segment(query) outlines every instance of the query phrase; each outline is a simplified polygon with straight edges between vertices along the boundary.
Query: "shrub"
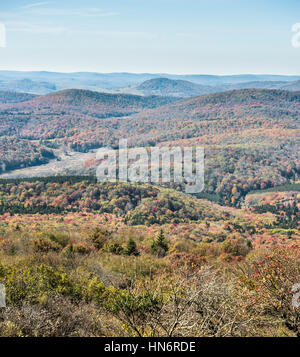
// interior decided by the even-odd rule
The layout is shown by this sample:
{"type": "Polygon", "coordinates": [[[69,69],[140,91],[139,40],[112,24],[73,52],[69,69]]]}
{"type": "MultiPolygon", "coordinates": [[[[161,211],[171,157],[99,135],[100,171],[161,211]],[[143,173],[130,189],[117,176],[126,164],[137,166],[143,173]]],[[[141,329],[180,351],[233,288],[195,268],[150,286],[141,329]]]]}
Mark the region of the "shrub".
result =
{"type": "Polygon", "coordinates": [[[82,255],[89,254],[91,252],[91,248],[85,243],[80,243],[76,244],[73,244],[73,249],[74,253],[77,253],[82,255]]]}
{"type": "Polygon", "coordinates": [[[93,233],[92,232],[91,239],[92,243],[97,250],[99,250],[103,248],[105,244],[108,240],[110,238],[111,234],[108,230],[104,229],[100,229],[98,226],[93,233]]]}
{"type": "Polygon", "coordinates": [[[221,252],[232,255],[233,256],[241,256],[245,257],[250,251],[252,247],[251,241],[243,239],[243,238],[232,239],[230,238],[221,243],[221,252]]]}
{"type": "Polygon", "coordinates": [[[292,287],[296,284],[300,282],[300,254],[298,249],[288,249],[282,248],[280,249],[275,249],[269,253],[257,257],[254,255],[246,262],[244,267],[238,271],[239,279],[238,283],[241,289],[242,298],[246,299],[250,301],[248,309],[254,309],[257,316],[258,314],[273,316],[283,323],[287,329],[298,337],[300,337],[300,313],[299,308],[295,308],[292,303],[293,295],[292,287]]]}
{"type": "Polygon", "coordinates": [[[70,239],[68,234],[63,233],[51,233],[46,235],[50,238],[49,239],[58,244],[62,246],[63,247],[67,246],[67,243],[68,245],[70,239]]]}
{"type": "Polygon", "coordinates": [[[21,337],[65,337],[69,336],[80,337],[86,337],[103,336],[102,325],[100,319],[100,315],[92,304],[87,304],[83,302],[75,305],[70,299],[60,296],[55,296],[48,299],[46,303],[42,305],[37,304],[33,305],[25,301],[20,307],[9,307],[1,314],[0,331],[0,336],[21,337]]]}
{"type": "Polygon", "coordinates": [[[46,253],[50,251],[58,251],[62,249],[61,245],[47,238],[37,238],[37,239],[33,241],[33,247],[36,252],[42,252],[46,253]]]}
{"type": "Polygon", "coordinates": [[[39,264],[41,265],[31,267],[15,266],[3,268],[0,278],[0,282],[6,286],[6,297],[8,305],[20,305],[24,301],[28,301],[32,303],[38,302],[42,296],[51,296],[59,294],[69,296],[75,299],[81,296],[81,288],[69,275],[61,269],[57,270],[45,264],[39,264]]]}
{"type": "Polygon", "coordinates": [[[122,246],[117,242],[108,242],[106,245],[105,250],[110,253],[118,255],[120,255],[122,254],[124,250],[122,246]]]}

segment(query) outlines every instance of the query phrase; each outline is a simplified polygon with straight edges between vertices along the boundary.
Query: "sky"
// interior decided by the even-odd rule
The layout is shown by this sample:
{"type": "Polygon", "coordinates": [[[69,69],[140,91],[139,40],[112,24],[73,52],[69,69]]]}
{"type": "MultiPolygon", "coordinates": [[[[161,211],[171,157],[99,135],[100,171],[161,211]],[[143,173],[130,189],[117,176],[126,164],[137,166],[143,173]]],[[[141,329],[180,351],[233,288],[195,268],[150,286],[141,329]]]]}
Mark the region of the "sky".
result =
{"type": "Polygon", "coordinates": [[[1,29],[5,24],[6,34],[6,47],[0,47],[0,70],[41,70],[63,72],[85,71],[94,72],[114,72],[200,74],[236,74],[243,73],[300,75],[300,48],[292,47],[292,26],[300,21],[300,0],[294,0],[96,0],[48,0],[0,0],[0,43],[3,35],[1,29]]]}

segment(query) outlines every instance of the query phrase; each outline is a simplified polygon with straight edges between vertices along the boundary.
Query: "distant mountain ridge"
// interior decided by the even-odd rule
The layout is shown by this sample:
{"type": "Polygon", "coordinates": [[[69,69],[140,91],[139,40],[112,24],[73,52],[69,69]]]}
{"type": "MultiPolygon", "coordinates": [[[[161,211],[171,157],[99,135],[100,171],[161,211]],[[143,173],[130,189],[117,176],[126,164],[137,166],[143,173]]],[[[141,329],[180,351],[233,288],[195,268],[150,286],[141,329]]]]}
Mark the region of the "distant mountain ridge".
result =
{"type": "Polygon", "coordinates": [[[166,78],[158,78],[149,80],[148,80],[137,86],[125,89],[123,91],[131,92],[136,94],[170,96],[186,98],[184,97],[191,97],[214,93],[236,90],[249,89],[272,89],[292,91],[300,91],[300,81],[284,82],[286,81],[258,81],[246,82],[231,84],[207,85],[202,85],[184,80],[174,80],[166,78]]]}
{"type": "Polygon", "coordinates": [[[294,91],[300,91],[300,80],[297,81],[288,83],[286,83],[283,85],[282,85],[281,89],[285,90],[294,91]]]}
{"type": "Polygon", "coordinates": [[[1,81],[0,79],[0,90],[18,92],[23,92],[33,94],[46,94],[57,90],[56,85],[52,83],[43,81],[34,81],[30,79],[26,78],[18,80],[13,80],[1,81]]]}
{"type": "Polygon", "coordinates": [[[153,94],[164,96],[184,97],[188,97],[197,96],[208,93],[214,92],[215,88],[211,86],[197,84],[189,81],[183,80],[174,80],[167,78],[158,78],[156,79],[152,79],[148,80],[137,86],[136,85],[136,90],[140,91],[145,95],[155,95],[153,94]]]}
{"type": "MultiPolygon", "coordinates": [[[[255,75],[251,74],[231,75],[202,75],[196,74],[182,75],[158,73],[154,74],[148,73],[98,73],[86,72],[64,73],[41,71],[30,72],[14,71],[0,71],[0,89],[21,92],[28,92],[36,94],[44,94],[63,89],[84,89],[102,92],[115,92],[119,91],[124,92],[124,88],[135,87],[148,80],[154,79],[165,78],[172,80],[183,80],[204,86],[211,86],[215,87],[215,91],[228,90],[224,86],[230,86],[241,83],[270,81],[285,82],[291,82],[300,80],[300,76],[268,75],[255,75]]],[[[236,89],[232,87],[228,89],[236,89]]]]}

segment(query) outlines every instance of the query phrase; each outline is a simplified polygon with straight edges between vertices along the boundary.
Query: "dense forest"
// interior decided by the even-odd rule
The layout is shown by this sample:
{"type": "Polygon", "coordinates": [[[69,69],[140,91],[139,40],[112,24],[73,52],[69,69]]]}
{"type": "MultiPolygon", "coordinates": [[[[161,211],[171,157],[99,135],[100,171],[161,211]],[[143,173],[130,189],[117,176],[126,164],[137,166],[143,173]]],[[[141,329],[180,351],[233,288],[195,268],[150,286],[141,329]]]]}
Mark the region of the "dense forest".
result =
{"type": "Polygon", "coordinates": [[[201,201],[183,194],[170,189],[157,187],[150,185],[138,185],[127,183],[95,183],[92,177],[53,177],[41,179],[32,179],[28,181],[18,180],[0,180],[0,212],[13,214],[50,213],[79,212],[110,213],[123,218],[128,225],[147,225],[156,223],[161,224],[174,222],[175,223],[195,221],[199,221],[205,216],[219,220],[227,216],[207,202],[206,204],[201,201]]]}

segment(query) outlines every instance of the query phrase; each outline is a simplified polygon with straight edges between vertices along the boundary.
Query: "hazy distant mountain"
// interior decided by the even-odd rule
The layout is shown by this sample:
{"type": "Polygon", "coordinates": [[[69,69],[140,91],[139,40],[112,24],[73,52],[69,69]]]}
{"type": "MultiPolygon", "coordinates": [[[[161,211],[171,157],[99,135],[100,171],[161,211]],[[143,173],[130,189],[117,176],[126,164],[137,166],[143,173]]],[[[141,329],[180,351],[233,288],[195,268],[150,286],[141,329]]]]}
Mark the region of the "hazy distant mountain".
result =
{"type": "Polygon", "coordinates": [[[282,90],[295,91],[299,91],[300,89],[300,82],[299,80],[297,81],[288,82],[284,81],[258,81],[241,83],[230,85],[229,84],[228,88],[233,89],[248,89],[252,88],[261,89],[275,89],[282,90]]]}
{"type": "Polygon", "coordinates": [[[216,91],[214,87],[197,84],[184,80],[173,80],[166,78],[156,78],[158,79],[153,79],[146,81],[139,85],[134,88],[145,95],[158,95],[162,96],[185,97],[191,97],[213,92],[216,91]]]}
{"type": "Polygon", "coordinates": [[[131,93],[145,95],[154,95],[178,97],[184,98],[197,96],[206,94],[245,89],[273,89],[293,91],[300,91],[300,81],[294,81],[290,82],[282,81],[254,81],[231,84],[207,85],[203,85],[184,80],[174,80],[166,78],[157,78],[148,80],[134,87],[126,88],[122,90],[125,93],[131,93]]]}
{"type": "Polygon", "coordinates": [[[56,90],[56,85],[52,83],[47,82],[43,82],[33,81],[31,79],[25,78],[26,79],[0,81],[0,90],[6,91],[19,92],[37,94],[46,94],[50,92],[52,92],[56,90]]]}
{"type": "Polygon", "coordinates": [[[6,90],[42,94],[49,93],[55,90],[69,89],[73,88],[80,89],[87,89],[101,92],[108,91],[114,92],[126,88],[138,86],[144,82],[153,79],[165,78],[173,80],[183,80],[204,86],[214,86],[216,91],[224,90],[223,85],[228,86],[241,83],[270,81],[283,82],[291,82],[300,80],[300,76],[264,75],[248,75],[250,74],[220,76],[216,75],[203,75],[199,74],[191,75],[157,74],[145,73],[141,74],[129,73],[97,73],[87,72],[65,73],[39,71],[33,72],[11,71],[0,71],[0,90],[6,90]]]}
{"type": "Polygon", "coordinates": [[[281,89],[292,91],[300,91],[300,81],[296,81],[294,82],[286,83],[281,86],[281,89]]]}
{"type": "Polygon", "coordinates": [[[275,81],[253,81],[249,82],[245,82],[234,84],[228,85],[228,89],[229,88],[233,90],[246,89],[282,89],[282,87],[286,84],[293,83],[295,82],[275,81]]]}

